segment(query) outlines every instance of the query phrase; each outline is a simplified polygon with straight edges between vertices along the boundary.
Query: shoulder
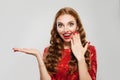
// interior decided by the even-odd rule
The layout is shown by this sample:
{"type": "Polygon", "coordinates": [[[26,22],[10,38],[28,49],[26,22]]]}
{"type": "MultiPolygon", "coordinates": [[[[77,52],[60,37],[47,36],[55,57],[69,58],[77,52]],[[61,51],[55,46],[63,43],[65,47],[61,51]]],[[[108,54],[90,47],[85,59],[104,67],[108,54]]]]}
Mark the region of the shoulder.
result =
{"type": "Polygon", "coordinates": [[[96,52],[96,47],[93,45],[89,44],[88,46],[88,50],[91,52],[96,52]]]}
{"type": "Polygon", "coordinates": [[[43,57],[47,57],[46,56],[48,52],[49,46],[44,48],[43,57]]]}
{"type": "Polygon", "coordinates": [[[93,45],[89,44],[88,47],[89,53],[90,51],[90,56],[92,57],[96,57],[96,47],[93,45]]]}
{"type": "Polygon", "coordinates": [[[97,60],[96,47],[92,45],[89,45],[88,48],[88,50],[90,54],[90,60],[91,68],[95,70],[97,69],[97,60]]]}
{"type": "Polygon", "coordinates": [[[48,46],[44,48],[44,53],[48,52],[49,46],[48,46]]]}

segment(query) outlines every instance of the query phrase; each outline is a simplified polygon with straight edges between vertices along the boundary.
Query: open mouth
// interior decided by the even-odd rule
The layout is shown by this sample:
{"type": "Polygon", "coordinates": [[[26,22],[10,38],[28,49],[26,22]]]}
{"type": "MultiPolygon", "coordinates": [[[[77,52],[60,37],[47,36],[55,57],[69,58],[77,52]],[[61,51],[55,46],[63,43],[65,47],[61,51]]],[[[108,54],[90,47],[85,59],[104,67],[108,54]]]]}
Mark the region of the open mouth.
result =
{"type": "Polygon", "coordinates": [[[64,33],[63,36],[65,39],[70,39],[72,34],[73,33],[64,33]]]}

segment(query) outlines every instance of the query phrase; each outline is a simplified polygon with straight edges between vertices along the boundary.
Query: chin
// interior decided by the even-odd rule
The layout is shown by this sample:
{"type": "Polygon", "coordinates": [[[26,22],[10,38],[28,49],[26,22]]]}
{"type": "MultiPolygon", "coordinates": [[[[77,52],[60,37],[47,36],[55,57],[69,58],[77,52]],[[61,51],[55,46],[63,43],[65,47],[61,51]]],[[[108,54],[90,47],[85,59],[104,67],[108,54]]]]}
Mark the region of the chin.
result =
{"type": "Polygon", "coordinates": [[[71,41],[71,39],[67,39],[69,40],[64,40],[64,42],[68,42],[67,43],[71,41]]]}

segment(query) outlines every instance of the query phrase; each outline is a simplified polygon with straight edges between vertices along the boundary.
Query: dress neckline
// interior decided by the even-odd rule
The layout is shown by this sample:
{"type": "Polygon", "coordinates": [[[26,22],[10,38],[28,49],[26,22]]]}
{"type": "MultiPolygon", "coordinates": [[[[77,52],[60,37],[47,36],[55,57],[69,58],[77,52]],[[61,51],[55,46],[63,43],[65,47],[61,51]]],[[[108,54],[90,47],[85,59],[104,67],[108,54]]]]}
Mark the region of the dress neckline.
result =
{"type": "Polygon", "coordinates": [[[63,49],[63,53],[64,52],[70,53],[71,51],[71,49],[67,48],[68,49],[63,49]]]}

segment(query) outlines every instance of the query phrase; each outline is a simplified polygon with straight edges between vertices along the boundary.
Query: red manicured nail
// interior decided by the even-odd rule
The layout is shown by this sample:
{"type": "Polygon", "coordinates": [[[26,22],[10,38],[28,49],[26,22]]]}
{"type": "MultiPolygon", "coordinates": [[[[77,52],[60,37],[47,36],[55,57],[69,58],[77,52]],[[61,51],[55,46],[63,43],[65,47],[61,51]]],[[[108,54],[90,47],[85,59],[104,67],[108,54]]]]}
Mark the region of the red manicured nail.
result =
{"type": "Polygon", "coordinates": [[[17,50],[14,50],[14,52],[17,52],[17,50]]]}
{"type": "Polygon", "coordinates": [[[13,51],[16,52],[19,50],[15,50],[13,47],[13,51]]]}
{"type": "Polygon", "coordinates": [[[90,44],[90,42],[87,43],[90,44]]]}
{"type": "Polygon", "coordinates": [[[74,34],[74,35],[79,33],[76,31],[72,33],[74,34]]]}

